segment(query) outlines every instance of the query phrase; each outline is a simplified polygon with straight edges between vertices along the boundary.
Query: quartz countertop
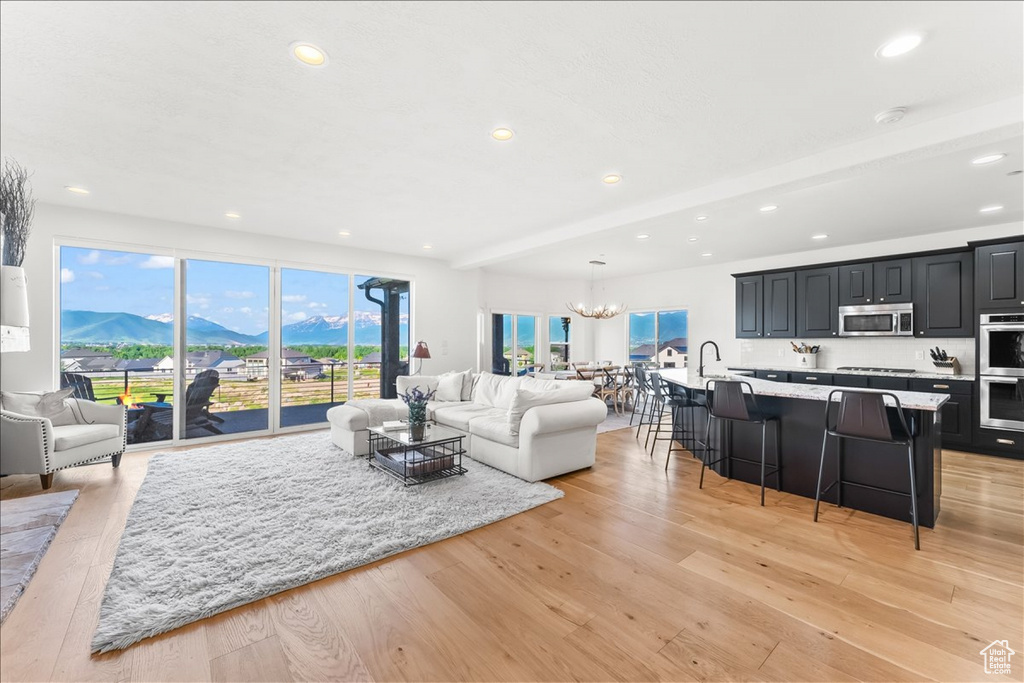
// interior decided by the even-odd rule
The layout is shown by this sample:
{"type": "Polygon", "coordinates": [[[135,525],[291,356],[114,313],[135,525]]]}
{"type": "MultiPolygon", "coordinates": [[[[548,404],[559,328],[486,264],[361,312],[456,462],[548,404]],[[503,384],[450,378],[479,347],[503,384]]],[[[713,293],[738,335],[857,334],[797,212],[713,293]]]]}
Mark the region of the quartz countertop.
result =
{"type": "Polygon", "coordinates": [[[893,377],[915,379],[962,381],[974,381],[974,376],[965,374],[957,375],[945,374],[923,371],[916,371],[912,373],[858,371],[819,367],[815,368],[804,368],[792,366],[748,364],[734,364],[729,367],[729,371],[741,369],[787,372],[813,373],[815,372],[833,374],[867,376],[893,377]]]}
{"type": "MultiPolygon", "coordinates": [[[[738,373],[731,373],[727,375],[711,375],[701,378],[687,369],[663,369],[658,372],[665,380],[697,390],[705,390],[709,381],[734,379],[748,382],[756,394],[784,398],[823,401],[827,400],[828,396],[836,387],[825,385],[774,382],[769,380],[762,380],[738,373]]],[[[950,398],[947,394],[901,391],[891,391],[899,400],[904,408],[908,409],[935,412],[950,398]]],[[[874,392],[879,390],[865,389],[856,389],[856,391],[874,392]]]]}

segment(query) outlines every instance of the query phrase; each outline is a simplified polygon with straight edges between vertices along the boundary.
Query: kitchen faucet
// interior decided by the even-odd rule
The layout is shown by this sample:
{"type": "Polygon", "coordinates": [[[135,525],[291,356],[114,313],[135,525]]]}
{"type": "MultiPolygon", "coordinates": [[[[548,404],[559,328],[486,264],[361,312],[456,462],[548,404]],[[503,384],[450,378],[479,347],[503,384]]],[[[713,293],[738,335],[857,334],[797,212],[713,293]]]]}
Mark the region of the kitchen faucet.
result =
{"type": "Polygon", "coordinates": [[[710,340],[705,342],[700,346],[699,355],[699,365],[698,376],[702,378],[704,377],[704,361],[703,356],[705,347],[709,344],[714,347],[716,356],[716,361],[721,361],[719,348],[715,342],[710,340]]]}

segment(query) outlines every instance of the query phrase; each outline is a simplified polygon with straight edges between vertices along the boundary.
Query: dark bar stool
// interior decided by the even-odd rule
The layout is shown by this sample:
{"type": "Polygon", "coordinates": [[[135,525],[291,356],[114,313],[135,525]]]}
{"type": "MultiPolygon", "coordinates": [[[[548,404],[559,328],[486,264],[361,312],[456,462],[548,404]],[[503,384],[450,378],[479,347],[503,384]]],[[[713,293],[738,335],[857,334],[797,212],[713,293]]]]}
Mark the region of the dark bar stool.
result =
{"type": "MultiPolygon", "coordinates": [[[[660,415],[660,392],[656,390],[650,375],[645,367],[637,365],[634,369],[634,375],[637,386],[637,395],[634,401],[634,416],[638,405],[640,407],[637,433],[636,433],[637,440],[644,425],[648,425],[648,438],[653,421],[653,417],[656,411],[660,415]]],[[[648,443],[645,439],[645,451],[648,443]]]]}
{"type": "Polygon", "coordinates": [[[666,436],[662,436],[663,428],[661,419],[657,422],[652,449],[652,457],[658,440],[668,440],[669,444],[666,455],[665,470],[667,471],[672,452],[689,451],[693,454],[696,442],[696,433],[695,420],[692,414],[692,409],[700,405],[688,391],[686,387],[670,382],[659,376],[660,388],[664,408],[671,417],[671,426],[666,436]],[[687,418],[688,411],[691,415],[688,425],[687,418]]]}
{"type": "Polygon", "coordinates": [[[781,491],[781,437],[779,418],[763,414],[759,409],[752,386],[748,382],[735,380],[711,380],[706,385],[708,417],[704,443],[705,453],[710,452],[710,432],[712,419],[758,424],[762,427],[761,460],[757,461],[726,455],[710,462],[703,457],[699,489],[702,488],[704,470],[708,467],[730,459],[751,464],[760,464],[761,472],[761,507],[765,504],[765,477],[775,474],[777,490],[781,491]],[[768,423],[774,423],[776,436],[776,464],[766,472],[766,432],[768,423]]]}
{"type": "MultiPolygon", "coordinates": [[[[843,456],[842,439],[852,439],[885,444],[906,446],[910,479],[910,493],[875,487],[867,488],[910,497],[915,549],[920,550],[915,471],[913,452],[914,424],[907,422],[901,403],[894,393],[886,392],[866,392],[837,389],[830,392],[825,408],[825,426],[816,491],[814,522],[817,522],[821,496],[828,492],[833,486],[837,486],[837,505],[842,508],[842,460],[843,456]],[[821,487],[825,455],[829,435],[837,438],[837,479],[822,491],[821,487]],[[830,423],[830,408],[834,394],[840,394],[839,409],[835,426],[830,423]],[[890,397],[895,405],[886,407],[884,397],[890,397]]],[[[846,485],[865,486],[860,484],[848,483],[846,485]]]]}

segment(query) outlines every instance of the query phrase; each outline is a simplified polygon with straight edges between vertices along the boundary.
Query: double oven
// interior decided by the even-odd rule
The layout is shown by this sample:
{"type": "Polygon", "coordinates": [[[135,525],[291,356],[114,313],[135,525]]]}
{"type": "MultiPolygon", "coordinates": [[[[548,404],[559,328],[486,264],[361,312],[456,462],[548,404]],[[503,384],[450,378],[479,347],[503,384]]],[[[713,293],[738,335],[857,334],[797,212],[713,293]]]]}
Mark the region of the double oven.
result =
{"type": "Polygon", "coordinates": [[[980,427],[1024,432],[1024,313],[993,313],[980,315],[979,335],[980,427]]]}

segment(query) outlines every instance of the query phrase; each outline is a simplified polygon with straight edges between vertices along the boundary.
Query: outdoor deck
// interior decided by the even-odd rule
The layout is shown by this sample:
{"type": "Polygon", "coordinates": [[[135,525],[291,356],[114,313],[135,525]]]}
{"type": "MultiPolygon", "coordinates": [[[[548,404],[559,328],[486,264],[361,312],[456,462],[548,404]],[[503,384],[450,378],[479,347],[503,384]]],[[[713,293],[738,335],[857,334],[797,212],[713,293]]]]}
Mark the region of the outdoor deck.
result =
{"type": "MultiPolygon", "coordinates": [[[[224,422],[213,424],[222,434],[238,434],[269,429],[268,408],[249,409],[218,412],[214,411],[210,413],[224,420],[224,422]]],[[[313,405],[286,406],[281,409],[281,427],[290,427],[326,423],[326,411],[335,406],[341,405],[345,402],[329,402],[313,405]]],[[[215,432],[201,427],[189,427],[183,438],[189,439],[216,436],[215,432]]],[[[130,438],[128,443],[142,443],[134,441],[130,438]]],[[[156,443],[156,439],[148,443],[156,443]]]]}

